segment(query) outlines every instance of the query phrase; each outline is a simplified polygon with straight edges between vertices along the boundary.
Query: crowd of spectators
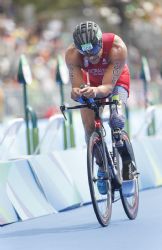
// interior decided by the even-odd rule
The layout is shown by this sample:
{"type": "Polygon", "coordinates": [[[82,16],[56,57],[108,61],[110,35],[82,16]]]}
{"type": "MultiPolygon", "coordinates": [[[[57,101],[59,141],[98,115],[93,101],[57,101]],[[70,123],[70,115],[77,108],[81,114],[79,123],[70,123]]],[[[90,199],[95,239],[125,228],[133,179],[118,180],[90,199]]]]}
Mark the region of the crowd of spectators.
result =
{"type": "MultiPolygon", "coordinates": [[[[48,21],[42,20],[38,20],[32,25],[26,25],[22,22],[17,23],[14,19],[14,15],[5,15],[4,12],[0,15],[0,121],[10,116],[18,117],[23,115],[23,98],[22,87],[17,80],[18,67],[21,54],[25,54],[29,63],[31,70],[33,79],[32,84],[28,86],[29,102],[36,112],[39,118],[48,117],[54,112],[58,112],[58,107],[60,104],[60,92],[56,79],[56,73],[58,60],[58,55],[64,55],[65,48],[72,38],[70,33],[65,32],[63,23],[59,20],[52,20],[48,21]]],[[[134,44],[129,44],[128,48],[129,50],[129,62],[132,75],[135,80],[135,84],[133,86],[133,95],[132,101],[133,105],[139,102],[139,106],[143,102],[142,93],[143,90],[139,83],[140,71],[140,62],[141,54],[134,44]],[[137,97],[136,99],[135,93],[137,93],[137,97]],[[141,97],[139,100],[139,92],[141,97]]],[[[138,41],[139,42],[143,34],[142,27],[140,31],[139,26],[144,27],[138,24],[138,31],[135,36],[138,41]]],[[[158,75],[156,69],[155,59],[152,58],[152,62],[151,69],[155,69],[152,73],[156,76],[158,75]]],[[[160,87],[161,85],[161,78],[159,78],[160,87]]],[[[135,22],[135,28],[139,22],[135,22]]],[[[141,45],[146,44],[144,40],[141,45]]],[[[70,87],[66,86],[65,91],[70,87]]],[[[67,91],[65,95],[67,96],[69,91],[67,91]]],[[[158,79],[154,81],[158,82],[158,79]]],[[[158,39],[153,39],[158,41],[158,39]]]]}
{"type": "Polygon", "coordinates": [[[53,20],[45,24],[38,23],[32,27],[27,27],[16,24],[14,20],[2,14],[0,17],[0,96],[1,102],[5,105],[1,105],[0,116],[2,121],[4,116],[21,116],[23,111],[22,87],[17,80],[18,67],[21,55],[25,54],[30,66],[32,74],[33,82],[28,88],[30,103],[37,112],[39,117],[47,116],[45,115],[49,113],[48,107],[51,111],[51,105],[55,111],[60,103],[59,94],[59,88],[55,78],[57,66],[57,57],[59,54],[63,55],[65,45],[62,39],[66,40],[66,38],[62,36],[61,29],[62,31],[62,22],[55,20],[53,20]]]}

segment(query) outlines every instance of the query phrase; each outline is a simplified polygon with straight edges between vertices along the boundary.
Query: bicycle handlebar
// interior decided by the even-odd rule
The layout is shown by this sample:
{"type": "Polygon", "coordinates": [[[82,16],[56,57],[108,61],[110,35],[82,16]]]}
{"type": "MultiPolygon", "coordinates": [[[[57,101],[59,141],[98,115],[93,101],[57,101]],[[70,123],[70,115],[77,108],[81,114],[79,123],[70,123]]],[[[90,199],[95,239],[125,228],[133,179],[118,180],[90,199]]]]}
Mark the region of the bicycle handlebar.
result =
{"type": "Polygon", "coordinates": [[[106,102],[100,101],[104,98],[102,98],[100,99],[95,100],[94,98],[94,102],[90,103],[87,103],[74,106],[69,107],[64,105],[62,105],[61,104],[60,109],[65,119],[67,120],[67,119],[64,112],[68,110],[77,109],[88,108],[94,110],[99,109],[99,107],[107,105],[111,105],[115,104],[117,106],[119,102],[118,100],[108,101],[104,101],[106,102]]]}

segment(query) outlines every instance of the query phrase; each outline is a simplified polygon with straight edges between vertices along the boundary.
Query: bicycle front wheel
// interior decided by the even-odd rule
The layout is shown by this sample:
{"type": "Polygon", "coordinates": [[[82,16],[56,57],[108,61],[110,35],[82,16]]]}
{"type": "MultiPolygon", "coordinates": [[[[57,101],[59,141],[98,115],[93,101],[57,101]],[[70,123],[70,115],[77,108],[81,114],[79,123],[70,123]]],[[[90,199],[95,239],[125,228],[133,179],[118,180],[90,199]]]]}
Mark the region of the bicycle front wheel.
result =
{"type": "Polygon", "coordinates": [[[104,147],[105,146],[102,141],[101,138],[97,132],[93,132],[88,143],[87,152],[87,161],[88,179],[91,197],[94,210],[99,223],[103,226],[107,226],[109,223],[111,217],[112,207],[112,198],[111,185],[111,181],[110,177],[109,170],[107,167],[107,162],[106,155],[104,147]],[[106,182],[106,185],[107,189],[105,194],[101,194],[101,193],[98,189],[97,183],[99,179],[98,178],[98,170],[100,166],[96,162],[96,155],[100,158],[100,162],[102,162],[102,167],[106,173],[106,178],[104,178],[104,182],[106,182]]]}

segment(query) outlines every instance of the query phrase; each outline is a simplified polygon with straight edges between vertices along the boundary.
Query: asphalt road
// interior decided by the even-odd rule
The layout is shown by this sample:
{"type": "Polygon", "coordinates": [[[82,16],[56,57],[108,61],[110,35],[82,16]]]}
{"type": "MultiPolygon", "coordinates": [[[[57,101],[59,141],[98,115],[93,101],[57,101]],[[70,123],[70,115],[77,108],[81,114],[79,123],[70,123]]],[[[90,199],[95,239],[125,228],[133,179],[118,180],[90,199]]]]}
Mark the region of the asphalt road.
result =
{"type": "Polygon", "coordinates": [[[104,249],[119,250],[162,250],[162,188],[154,189],[140,192],[140,204],[138,216],[135,221],[130,221],[125,214],[120,201],[113,204],[113,212],[111,222],[109,226],[105,228],[103,228],[98,224],[91,205],[65,212],[51,215],[22,222],[11,224],[6,226],[0,227],[0,250],[78,250],[84,249],[85,250],[100,250],[104,249]]]}

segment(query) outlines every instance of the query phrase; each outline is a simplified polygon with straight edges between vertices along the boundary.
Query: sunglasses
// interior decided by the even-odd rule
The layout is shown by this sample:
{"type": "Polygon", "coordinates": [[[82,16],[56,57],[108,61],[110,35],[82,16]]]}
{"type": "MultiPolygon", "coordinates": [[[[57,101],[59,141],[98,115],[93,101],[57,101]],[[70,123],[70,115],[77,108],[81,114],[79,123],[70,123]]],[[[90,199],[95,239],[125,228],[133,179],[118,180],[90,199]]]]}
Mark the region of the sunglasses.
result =
{"type": "Polygon", "coordinates": [[[89,56],[93,56],[97,55],[100,51],[101,50],[101,46],[97,45],[94,45],[92,49],[87,51],[83,51],[79,49],[78,50],[82,55],[89,56]]]}

